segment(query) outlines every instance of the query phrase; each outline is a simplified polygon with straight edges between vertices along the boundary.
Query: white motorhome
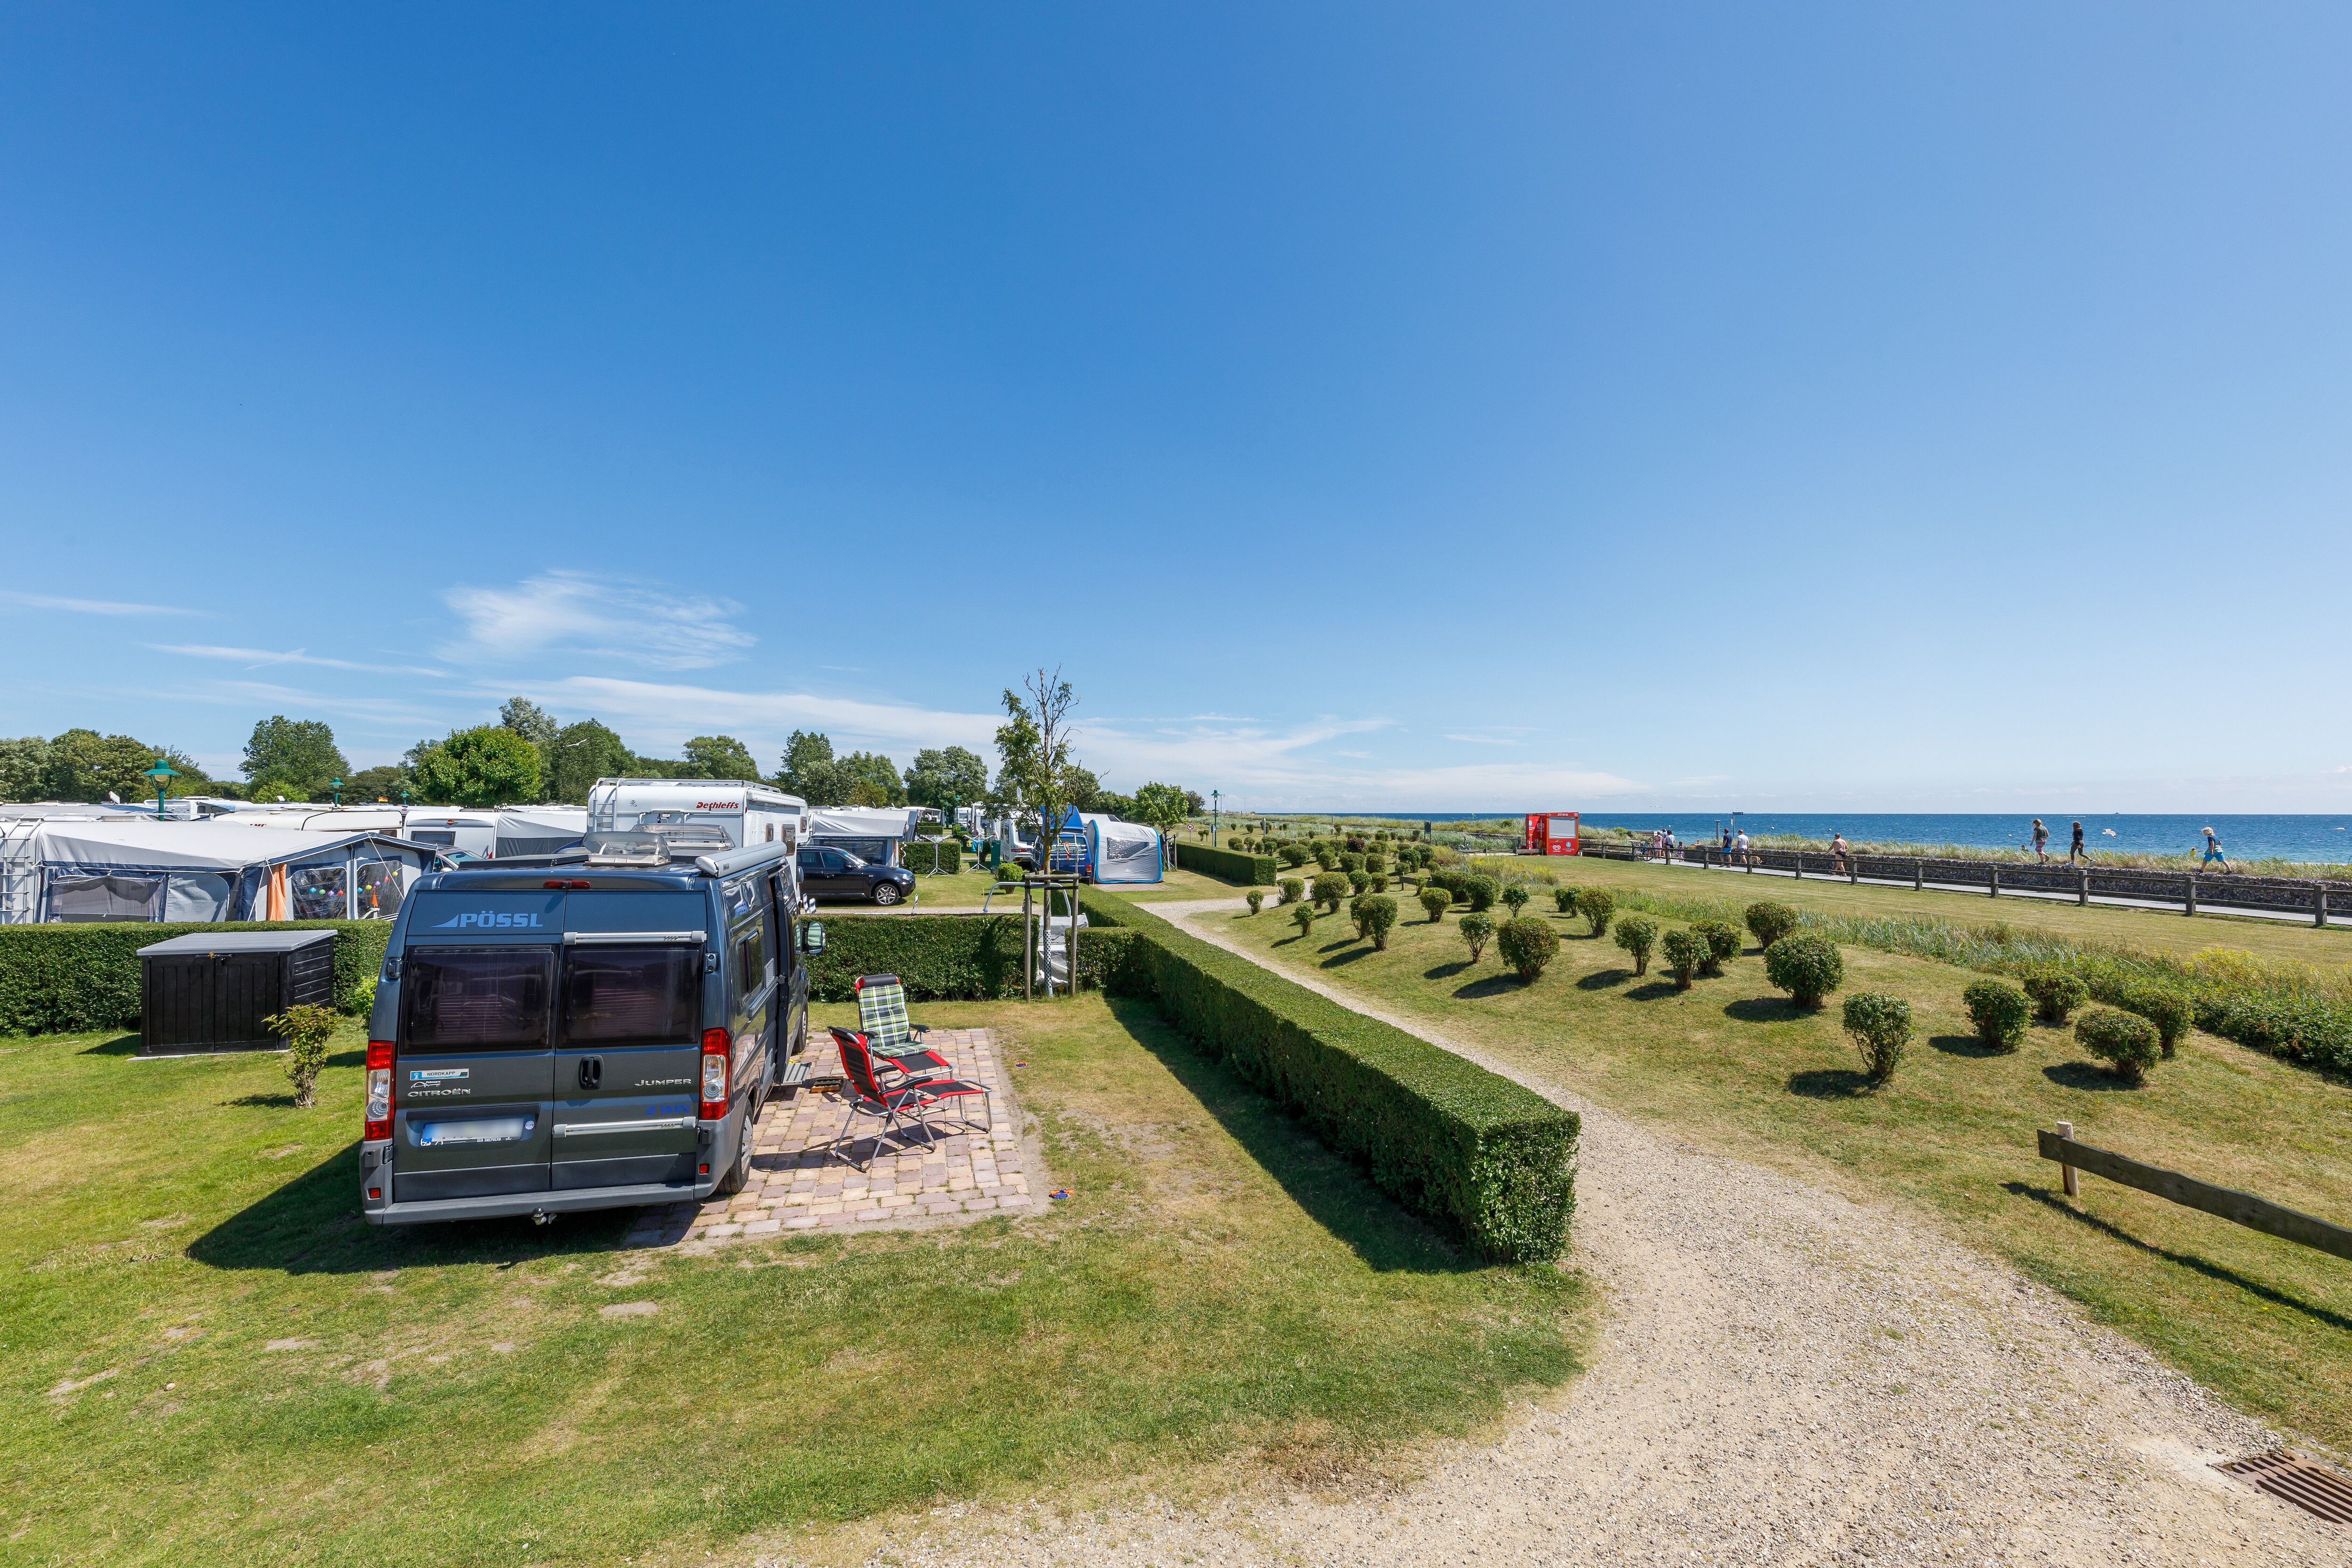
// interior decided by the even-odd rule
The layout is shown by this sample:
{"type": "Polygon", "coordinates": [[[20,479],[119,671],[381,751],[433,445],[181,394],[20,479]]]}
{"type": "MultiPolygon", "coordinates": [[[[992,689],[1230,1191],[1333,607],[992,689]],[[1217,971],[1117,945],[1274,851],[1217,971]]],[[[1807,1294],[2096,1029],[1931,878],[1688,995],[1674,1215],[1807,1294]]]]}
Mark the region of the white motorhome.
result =
{"type": "Polygon", "coordinates": [[[732,848],[765,842],[781,842],[796,848],[804,839],[805,803],[772,786],[749,780],[599,779],[589,792],[586,827],[589,832],[656,831],[667,828],[699,828],[717,831],[732,848]]]}

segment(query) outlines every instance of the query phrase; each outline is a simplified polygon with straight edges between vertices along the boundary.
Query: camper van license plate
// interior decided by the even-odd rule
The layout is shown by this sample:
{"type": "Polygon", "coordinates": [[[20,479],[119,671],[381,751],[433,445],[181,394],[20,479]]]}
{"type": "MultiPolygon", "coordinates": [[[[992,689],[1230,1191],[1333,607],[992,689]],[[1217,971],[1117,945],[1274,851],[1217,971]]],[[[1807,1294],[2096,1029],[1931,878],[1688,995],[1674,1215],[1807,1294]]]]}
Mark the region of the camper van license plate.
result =
{"type": "Polygon", "coordinates": [[[415,1142],[424,1147],[514,1142],[526,1138],[535,1130],[535,1117],[481,1118],[452,1121],[427,1122],[415,1127],[415,1142]]]}

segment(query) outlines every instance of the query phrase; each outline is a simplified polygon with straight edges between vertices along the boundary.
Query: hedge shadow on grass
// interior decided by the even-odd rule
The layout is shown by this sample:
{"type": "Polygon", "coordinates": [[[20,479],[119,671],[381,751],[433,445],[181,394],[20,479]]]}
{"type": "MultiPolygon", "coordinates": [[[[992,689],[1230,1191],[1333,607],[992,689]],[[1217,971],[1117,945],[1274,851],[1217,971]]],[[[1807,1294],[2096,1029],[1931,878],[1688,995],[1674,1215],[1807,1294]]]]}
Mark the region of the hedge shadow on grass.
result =
{"type": "Polygon", "coordinates": [[[2352,1316],[2306,1300],[2248,1277],[2226,1266],[2144,1240],[2110,1221],[2076,1207],[2057,1190],[2018,1181],[2001,1183],[2002,1190],[2032,1202],[2147,1255],[2168,1261],[2342,1331],[2352,1331],[2352,1316]]]}
{"type": "Polygon", "coordinates": [[[1791,1074],[1786,1083],[1790,1093],[1818,1100],[1856,1099],[1868,1091],[1872,1084],[1865,1074],[1851,1068],[1815,1068],[1791,1074]]]}
{"type": "Polygon", "coordinates": [[[1469,1273],[1489,1266],[1383,1194],[1356,1165],[1328,1149],[1281,1109],[1161,1018],[1151,1002],[1115,997],[1108,1003],[1115,1016],[1143,1048],[1150,1053],[1300,1209],[1376,1272],[1469,1273]]]}
{"type": "Polygon", "coordinates": [[[2062,1087],[2090,1091],[2128,1091],[2137,1088],[2105,1068],[2090,1062],[2077,1060],[2053,1064],[2042,1068],[2044,1077],[2062,1087]]]}

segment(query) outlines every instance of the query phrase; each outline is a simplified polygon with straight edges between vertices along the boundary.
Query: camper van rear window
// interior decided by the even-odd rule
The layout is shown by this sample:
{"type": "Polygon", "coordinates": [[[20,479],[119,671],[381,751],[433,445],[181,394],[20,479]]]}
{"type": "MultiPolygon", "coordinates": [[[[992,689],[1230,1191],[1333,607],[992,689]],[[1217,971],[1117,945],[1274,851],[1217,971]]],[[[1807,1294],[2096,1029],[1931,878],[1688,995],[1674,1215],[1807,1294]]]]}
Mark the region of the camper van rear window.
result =
{"type": "Polygon", "coordinates": [[[562,1037],[568,1046],[593,1045],[611,1046],[688,1042],[695,1040],[704,956],[701,948],[673,944],[661,946],[574,949],[568,956],[562,985],[562,1037]]]}
{"type": "Polygon", "coordinates": [[[405,1053],[544,1048],[547,1044],[553,954],[528,949],[411,948],[405,957],[402,980],[404,1023],[401,1047],[405,1053]]]}

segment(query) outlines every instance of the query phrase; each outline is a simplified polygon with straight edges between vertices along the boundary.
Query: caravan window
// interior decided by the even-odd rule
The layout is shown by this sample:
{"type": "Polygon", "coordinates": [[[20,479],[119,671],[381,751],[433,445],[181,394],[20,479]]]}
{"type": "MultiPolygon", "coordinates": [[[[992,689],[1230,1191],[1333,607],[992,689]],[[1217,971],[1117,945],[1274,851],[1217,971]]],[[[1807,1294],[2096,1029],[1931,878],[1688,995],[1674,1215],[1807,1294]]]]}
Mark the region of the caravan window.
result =
{"type": "Polygon", "coordinates": [[[347,868],[339,864],[296,867],[289,869],[289,881],[294,920],[338,920],[346,918],[349,909],[347,868]]]}
{"type": "Polygon", "coordinates": [[[392,861],[362,862],[358,868],[358,882],[355,915],[361,920],[391,920],[395,916],[404,890],[403,864],[392,861]]]}
{"type": "Polygon", "coordinates": [[[160,874],[117,873],[89,874],[52,873],[48,884],[47,919],[52,921],[75,922],[123,921],[141,921],[157,919],[166,879],[160,874]]]}

